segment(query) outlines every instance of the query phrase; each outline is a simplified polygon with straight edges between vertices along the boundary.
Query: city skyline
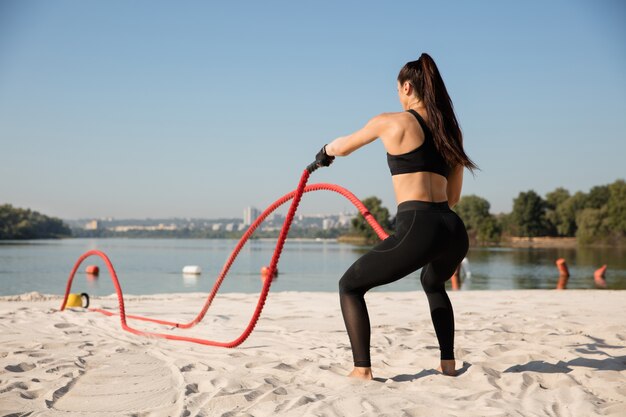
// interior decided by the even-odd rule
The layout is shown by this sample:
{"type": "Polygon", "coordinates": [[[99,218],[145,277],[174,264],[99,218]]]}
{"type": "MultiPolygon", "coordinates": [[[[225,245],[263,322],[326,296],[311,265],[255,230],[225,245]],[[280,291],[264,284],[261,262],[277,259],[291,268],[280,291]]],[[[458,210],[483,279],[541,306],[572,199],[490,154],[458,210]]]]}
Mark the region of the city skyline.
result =
{"type": "MultiPolygon", "coordinates": [[[[157,217],[119,217],[107,216],[99,217],[89,216],[74,218],[66,218],[61,220],[77,222],[78,221],[111,221],[134,220],[150,221],[167,220],[180,219],[178,220],[193,221],[197,220],[210,221],[228,221],[239,220],[243,223],[246,223],[245,216],[235,216],[215,217],[199,217],[179,216],[157,217]]],[[[354,216],[358,215],[358,209],[350,210],[337,212],[317,213],[297,213],[295,217],[320,218],[332,216],[354,216]]],[[[279,218],[283,219],[286,215],[286,211],[281,211],[277,210],[268,216],[268,219],[279,218]]],[[[257,209],[259,215],[263,212],[257,209]]]]}
{"type": "MultiPolygon", "coordinates": [[[[95,233],[106,231],[122,234],[132,232],[160,232],[201,231],[218,233],[223,232],[241,232],[247,229],[262,213],[252,207],[246,207],[243,217],[221,218],[216,219],[202,218],[188,218],[116,219],[112,218],[96,219],[76,219],[66,220],[74,230],[82,230],[88,233],[95,233]],[[250,214],[255,214],[251,218],[250,214]]],[[[302,214],[295,215],[293,226],[305,229],[329,230],[334,229],[349,229],[353,218],[358,215],[358,211],[352,212],[317,214],[308,215],[302,214]]],[[[257,226],[259,231],[268,232],[278,232],[282,227],[285,220],[285,213],[274,212],[257,226]]]]}

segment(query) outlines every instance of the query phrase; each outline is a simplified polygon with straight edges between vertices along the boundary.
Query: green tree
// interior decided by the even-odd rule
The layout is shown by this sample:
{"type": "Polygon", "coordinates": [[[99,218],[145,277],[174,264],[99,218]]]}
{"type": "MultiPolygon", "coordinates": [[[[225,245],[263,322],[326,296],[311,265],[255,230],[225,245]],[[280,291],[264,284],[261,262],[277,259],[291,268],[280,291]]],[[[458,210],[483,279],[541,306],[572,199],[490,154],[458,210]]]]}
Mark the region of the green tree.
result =
{"type": "Polygon", "coordinates": [[[501,228],[495,217],[489,213],[490,203],[485,199],[475,195],[463,196],[454,209],[464,222],[471,238],[474,238],[480,242],[499,242],[501,235],[501,228]]]}
{"type": "Polygon", "coordinates": [[[466,228],[469,230],[478,230],[480,223],[486,218],[490,216],[489,210],[490,208],[490,203],[485,199],[475,195],[468,195],[461,198],[458,204],[454,207],[454,211],[459,215],[465,224],[466,228]]]}
{"type": "Polygon", "coordinates": [[[611,186],[603,185],[601,186],[596,186],[592,187],[588,194],[586,195],[585,208],[593,208],[597,209],[601,208],[607,204],[609,200],[610,196],[610,192],[609,187],[611,186]]]}
{"type": "Polygon", "coordinates": [[[483,219],[479,225],[478,230],[477,237],[477,241],[482,242],[495,243],[501,240],[502,231],[502,227],[494,216],[490,215],[489,217],[483,219]]]}
{"type": "Polygon", "coordinates": [[[543,236],[547,234],[548,228],[547,222],[545,217],[546,207],[546,203],[535,191],[531,190],[527,192],[521,192],[514,200],[513,205],[512,218],[513,222],[518,228],[522,236],[534,237],[539,236],[543,236]]]}
{"type": "Polygon", "coordinates": [[[550,235],[557,235],[564,236],[558,231],[567,229],[562,225],[568,221],[565,219],[561,218],[561,213],[558,209],[562,204],[570,198],[570,194],[569,191],[561,187],[560,187],[546,195],[546,220],[548,224],[548,231],[550,235]]]}
{"type": "Polygon", "coordinates": [[[23,239],[54,238],[72,235],[71,231],[60,219],[49,217],[28,209],[14,208],[11,204],[0,205],[0,239],[23,239]]]}
{"type": "Polygon", "coordinates": [[[518,236],[521,234],[517,225],[513,220],[513,217],[511,213],[500,213],[495,217],[497,221],[501,228],[502,235],[511,236],[518,236]]]}
{"type": "Polygon", "coordinates": [[[546,194],[546,207],[549,209],[555,209],[570,197],[570,194],[568,190],[562,187],[558,187],[558,188],[551,192],[546,194]]]}
{"type": "MultiPolygon", "coordinates": [[[[362,201],[368,210],[382,227],[388,231],[390,227],[389,214],[389,210],[382,205],[382,201],[378,198],[374,196],[370,196],[362,201]]],[[[352,219],[352,230],[358,235],[363,237],[368,244],[372,244],[378,241],[378,238],[376,234],[369,224],[360,213],[356,218],[352,219]]]]}
{"type": "Polygon", "coordinates": [[[572,237],[576,235],[577,229],[577,214],[584,209],[588,201],[587,196],[585,193],[579,191],[559,205],[556,209],[556,215],[558,219],[556,226],[556,231],[559,236],[563,236],[572,237]]]}
{"type": "Polygon", "coordinates": [[[580,244],[584,244],[595,243],[606,240],[609,230],[609,226],[607,216],[607,208],[605,206],[599,209],[591,208],[586,208],[579,212],[577,218],[577,223],[578,227],[576,236],[580,244]]]}
{"type": "Polygon", "coordinates": [[[618,180],[608,186],[609,193],[609,197],[606,205],[608,218],[608,224],[613,234],[617,235],[618,238],[626,237],[626,182],[623,180],[618,180]]]}

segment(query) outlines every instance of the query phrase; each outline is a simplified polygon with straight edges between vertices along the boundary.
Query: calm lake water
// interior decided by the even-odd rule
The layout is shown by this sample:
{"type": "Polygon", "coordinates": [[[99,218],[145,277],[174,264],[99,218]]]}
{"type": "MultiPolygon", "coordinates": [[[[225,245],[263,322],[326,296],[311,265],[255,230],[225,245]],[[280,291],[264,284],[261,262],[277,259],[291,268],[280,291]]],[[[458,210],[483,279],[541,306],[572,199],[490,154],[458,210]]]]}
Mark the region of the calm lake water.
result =
{"type": "MultiPolygon", "coordinates": [[[[210,292],[214,282],[237,241],[233,240],[149,239],[66,239],[38,241],[0,241],[0,295],[12,295],[35,291],[52,294],[62,294],[70,272],[77,258],[87,250],[97,249],[107,253],[116,270],[125,294],[146,294],[184,292],[210,292]],[[203,273],[196,277],[183,276],[182,269],[185,265],[199,265],[203,273]]],[[[541,289],[555,288],[558,278],[555,260],[561,257],[566,258],[571,274],[567,288],[594,288],[593,272],[603,264],[609,264],[606,276],[610,289],[626,289],[626,250],[611,248],[547,249],[503,248],[471,248],[468,256],[471,278],[464,280],[462,290],[541,289]]],[[[337,283],[342,274],[363,252],[358,247],[332,241],[309,241],[287,240],[279,265],[280,276],[272,285],[272,291],[337,291],[337,283]]],[[[264,240],[252,240],[244,247],[223,284],[221,291],[255,293],[261,289],[260,267],[269,265],[276,241],[264,240]]],[[[74,281],[72,292],[87,292],[92,295],[109,295],[115,291],[105,266],[99,258],[93,257],[84,262],[74,281]],[[86,265],[98,265],[101,270],[100,277],[94,280],[84,273],[86,265]]],[[[421,289],[419,271],[397,282],[381,288],[375,291],[401,291],[421,289]]]]}

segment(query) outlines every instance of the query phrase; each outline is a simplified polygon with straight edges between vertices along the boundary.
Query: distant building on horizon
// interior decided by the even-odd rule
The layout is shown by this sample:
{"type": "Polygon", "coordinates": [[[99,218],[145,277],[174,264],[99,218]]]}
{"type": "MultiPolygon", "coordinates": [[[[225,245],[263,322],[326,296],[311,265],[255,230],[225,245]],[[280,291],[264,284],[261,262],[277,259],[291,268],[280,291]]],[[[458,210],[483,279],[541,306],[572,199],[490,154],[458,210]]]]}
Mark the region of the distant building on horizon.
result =
{"type": "Polygon", "coordinates": [[[98,220],[92,220],[85,225],[85,230],[98,230],[99,228],[99,224],[98,220]]]}
{"type": "Polygon", "coordinates": [[[249,226],[259,217],[260,213],[260,211],[254,207],[249,206],[244,209],[243,218],[243,225],[245,226],[249,226]]]}

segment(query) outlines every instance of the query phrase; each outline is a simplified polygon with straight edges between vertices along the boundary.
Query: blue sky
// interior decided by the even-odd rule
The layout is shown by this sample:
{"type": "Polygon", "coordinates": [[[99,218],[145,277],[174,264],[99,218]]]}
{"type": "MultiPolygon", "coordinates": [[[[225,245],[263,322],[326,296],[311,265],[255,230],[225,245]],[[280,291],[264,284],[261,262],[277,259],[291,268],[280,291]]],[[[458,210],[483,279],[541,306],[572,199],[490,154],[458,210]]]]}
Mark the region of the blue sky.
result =
{"type": "MultiPolygon", "coordinates": [[[[482,169],[473,177],[466,171],[463,195],[476,194],[489,200],[493,212],[508,212],[517,193],[532,189],[543,195],[561,185],[573,192],[626,178],[626,3],[619,1],[397,1],[238,2],[160,1],[0,1],[0,201],[63,218],[102,217],[239,217],[245,205],[263,208],[296,186],[302,171],[322,145],[361,126],[377,113],[400,110],[394,82],[401,66],[424,51],[434,56],[450,92],[465,136],[466,151],[482,169]]],[[[361,198],[376,195],[394,212],[395,204],[383,146],[377,141],[311,176],[310,182],[329,182],[343,185],[361,198]]],[[[317,192],[304,197],[301,213],[332,213],[352,208],[348,202],[336,194],[317,192]]]]}

